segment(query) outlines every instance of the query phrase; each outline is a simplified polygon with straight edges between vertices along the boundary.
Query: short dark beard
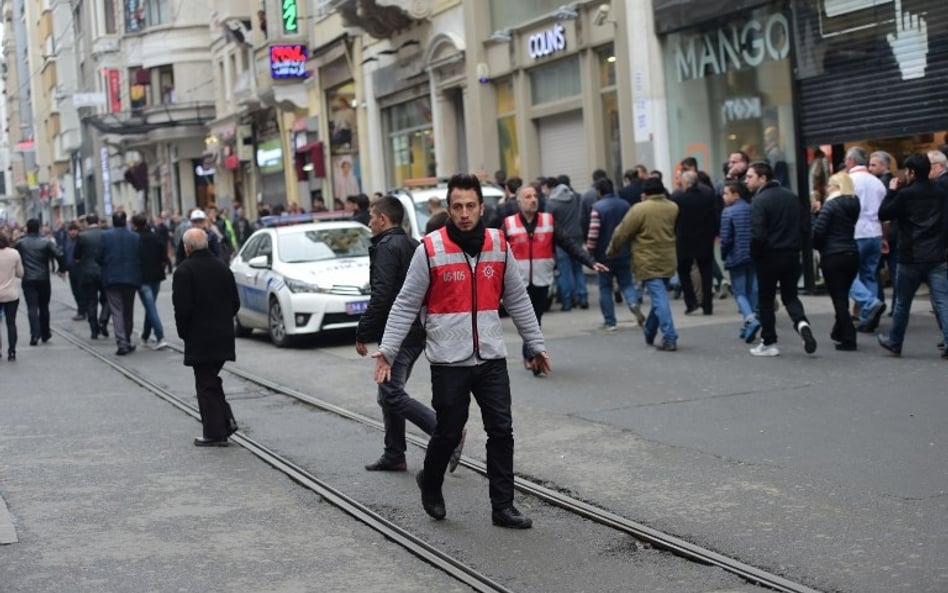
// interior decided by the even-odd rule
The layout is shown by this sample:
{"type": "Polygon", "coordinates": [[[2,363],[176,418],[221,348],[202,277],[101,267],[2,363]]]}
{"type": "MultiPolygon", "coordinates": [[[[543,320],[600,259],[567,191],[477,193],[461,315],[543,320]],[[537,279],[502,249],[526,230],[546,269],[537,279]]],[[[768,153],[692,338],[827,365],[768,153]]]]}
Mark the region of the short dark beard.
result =
{"type": "Polygon", "coordinates": [[[473,257],[479,255],[483,247],[485,236],[485,227],[482,220],[479,220],[475,227],[468,231],[463,231],[456,226],[453,221],[449,220],[446,225],[447,234],[451,240],[460,247],[464,252],[473,257]]]}

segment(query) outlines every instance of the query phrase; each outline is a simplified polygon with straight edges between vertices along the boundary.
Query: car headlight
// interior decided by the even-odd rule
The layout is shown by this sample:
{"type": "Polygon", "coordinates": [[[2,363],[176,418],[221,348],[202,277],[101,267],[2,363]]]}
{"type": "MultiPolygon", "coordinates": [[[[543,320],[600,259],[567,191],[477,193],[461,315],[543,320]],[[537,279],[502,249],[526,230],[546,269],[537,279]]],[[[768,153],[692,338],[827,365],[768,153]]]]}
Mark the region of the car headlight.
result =
{"type": "Polygon", "coordinates": [[[284,281],[289,290],[294,293],[329,293],[332,287],[321,287],[317,285],[290,278],[285,278],[284,281]]]}

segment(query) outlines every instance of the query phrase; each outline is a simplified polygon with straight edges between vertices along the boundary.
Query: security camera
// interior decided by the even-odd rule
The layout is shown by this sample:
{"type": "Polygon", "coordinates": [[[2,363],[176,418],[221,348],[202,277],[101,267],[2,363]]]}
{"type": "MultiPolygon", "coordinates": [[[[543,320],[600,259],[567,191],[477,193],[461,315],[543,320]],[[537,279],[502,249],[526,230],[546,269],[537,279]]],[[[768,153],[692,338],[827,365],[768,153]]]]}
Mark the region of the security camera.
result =
{"type": "Polygon", "coordinates": [[[607,4],[600,4],[596,10],[593,20],[594,24],[598,26],[604,25],[607,21],[609,16],[610,10],[610,6],[607,4]]]}

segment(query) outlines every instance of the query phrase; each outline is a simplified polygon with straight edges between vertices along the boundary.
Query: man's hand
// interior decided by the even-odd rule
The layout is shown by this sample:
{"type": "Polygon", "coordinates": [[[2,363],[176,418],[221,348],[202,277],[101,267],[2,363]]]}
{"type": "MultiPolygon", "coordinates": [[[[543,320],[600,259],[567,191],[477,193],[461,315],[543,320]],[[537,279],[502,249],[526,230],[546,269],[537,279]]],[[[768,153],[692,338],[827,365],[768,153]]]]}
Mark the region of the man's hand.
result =
{"type": "Polygon", "coordinates": [[[60,279],[65,280],[66,274],[64,271],[59,271],[58,270],[57,275],[60,279]]]}
{"type": "Polygon", "coordinates": [[[356,352],[363,357],[367,355],[368,351],[366,344],[361,342],[357,341],[355,345],[356,352]]]}
{"type": "Polygon", "coordinates": [[[900,186],[900,180],[898,177],[894,177],[890,180],[889,185],[889,189],[892,190],[898,190],[900,186]]]}
{"type": "Polygon", "coordinates": [[[607,273],[609,272],[609,268],[605,264],[597,262],[593,267],[594,270],[598,272],[607,273]]]}
{"type": "Polygon", "coordinates": [[[531,366],[535,374],[539,374],[550,375],[552,370],[549,355],[545,352],[538,352],[531,360],[531,366]]]}
{"type": "Polygon", "coordinates": [[[375,371],[374,375],[376,383],[381,384],[390,381],[391,377],[391,366],[382,353],[378,351],[372,354],[372,357],[376,359],[375,371]]]}

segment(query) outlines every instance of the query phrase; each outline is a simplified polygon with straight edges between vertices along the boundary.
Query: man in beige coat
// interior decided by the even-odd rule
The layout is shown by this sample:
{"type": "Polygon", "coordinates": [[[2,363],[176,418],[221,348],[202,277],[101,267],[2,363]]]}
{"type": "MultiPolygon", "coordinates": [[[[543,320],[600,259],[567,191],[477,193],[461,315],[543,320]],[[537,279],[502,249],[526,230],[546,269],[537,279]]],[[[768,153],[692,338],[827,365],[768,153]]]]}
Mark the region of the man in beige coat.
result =
{"type": "Polygon", "coordinates": [[[659,179],[649,179],[644,182],[642,201],[632,207],[615,230],[606,252],[609,257],[628,243],[632,243],[632,264],[635,277],[643,281],[651,302],[651,307],[643,328],[646,344],[654,345],[659,328],[662,334],[662,343],[656,347],[662,351],[677,351],[678,334],[675,329],[668,299],[666,283],[676,272],[677,262],[675,225],[678,217],[678,206],[667,197],[665,188],[659,179]]]}

